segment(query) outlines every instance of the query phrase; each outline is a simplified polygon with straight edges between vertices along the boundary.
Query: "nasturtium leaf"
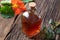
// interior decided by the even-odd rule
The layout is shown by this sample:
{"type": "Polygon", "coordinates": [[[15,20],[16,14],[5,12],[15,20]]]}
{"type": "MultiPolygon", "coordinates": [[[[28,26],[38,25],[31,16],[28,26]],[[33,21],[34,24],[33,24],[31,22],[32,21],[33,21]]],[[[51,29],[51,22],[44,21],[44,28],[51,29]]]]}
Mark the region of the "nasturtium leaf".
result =
{"type": "Polygon", "coordinates": [[[56,28],[55,31],[55,33],[60,34],[60,28],[56,28]]]}
{"type": "Polygon", "coordinates": [[[23,0],[23,2],[27,3],[26,2],[34,1],[32,0],[23,0]]]}
{"type": "Polygon", "coordinates": [[[2,0],[0,3],[11,3],[11,0],[2,0]]]}
{"type": "Polygon", "coordinates": [[[8,3],[0,3],[4,6],[8,5],[6,6],[12,6],[12,4],[8,3]]]}
{"type": "Polygon", "coordinates": [[[55,38],[55,34],[53,30],[52,30],[50,26],[49,26],[45,28],[45,34],[47,39],[54,39],[55,38]]]}
{"type": "Polygon", "coordinates": [[[0,8],[0,12],[2,12],[0,14],[5,18],[9,18],[14,16],[14,11],[13,11],[11,6],[7,5],[4,5],[4,6],[0,8]]]}
{"type": "Polygon", "coordinates": [[[55,37],[55,33],[52,31],[54,30],[48,29],[47,28],[46,33],[47,39],[54,39],[55,37]]]}

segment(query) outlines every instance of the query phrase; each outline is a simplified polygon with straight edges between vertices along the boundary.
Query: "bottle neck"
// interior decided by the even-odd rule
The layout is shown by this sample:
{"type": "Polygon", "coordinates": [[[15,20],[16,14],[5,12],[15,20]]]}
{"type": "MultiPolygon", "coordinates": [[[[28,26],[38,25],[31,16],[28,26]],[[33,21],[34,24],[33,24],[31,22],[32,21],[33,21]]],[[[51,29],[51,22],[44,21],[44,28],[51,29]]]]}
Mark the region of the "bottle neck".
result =
{"type": "Polygon", "coordinates": [[[30,12],[34,12],[33,13],[35,12],[35,7],[31,7],[30,12]]]}

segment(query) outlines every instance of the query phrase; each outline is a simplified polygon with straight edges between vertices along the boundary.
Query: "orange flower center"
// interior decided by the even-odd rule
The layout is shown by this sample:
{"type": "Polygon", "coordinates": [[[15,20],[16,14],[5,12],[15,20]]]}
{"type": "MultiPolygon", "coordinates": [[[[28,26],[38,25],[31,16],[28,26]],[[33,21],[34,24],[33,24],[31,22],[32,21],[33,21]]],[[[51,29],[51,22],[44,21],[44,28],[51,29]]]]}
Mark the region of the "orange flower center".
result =
{"type": "Polygon", "coordinates": [[[14,3],[13,8],[18,8],[18,6],[19,5],[15,4],[14,3]]]}

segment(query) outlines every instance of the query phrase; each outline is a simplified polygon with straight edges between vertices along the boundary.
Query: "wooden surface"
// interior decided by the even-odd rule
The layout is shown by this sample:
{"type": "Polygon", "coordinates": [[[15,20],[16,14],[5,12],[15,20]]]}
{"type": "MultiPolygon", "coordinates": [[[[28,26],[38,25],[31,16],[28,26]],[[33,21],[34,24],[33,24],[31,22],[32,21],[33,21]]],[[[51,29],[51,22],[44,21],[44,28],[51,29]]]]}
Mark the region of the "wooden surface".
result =
{"type": "Polygon", "coordinates": [[[4,40],[4,39],[8,33],[10,29],[12,26],[10,25],[12,25],[14,21],[14,17],[9,19],[4,19],[3,16],[2,18],[0,14],[0,40],[4,40]]]}
{"type": "MultiPolygon", "coordinates": [[[[60,0],[35,0],[35,1],[37,4],[36,8],[37,8],[36,12],[37,10],[37,15],[38,13],[41,17],[42,15],[43,21],[43,25],[47,25],[48,21],[51,19],[53,19],[55,21],[59,21],[60,19],[60,0]]],[[[25,37],[27,36],[22,33],[22,29],[21,26],[22,28],[21,24],[21,20],[20,16],[21,18],[20,14],[15,22],[15,23],[12,27],[11,25],[12,28],[6,36],[4,40],[42,40],[40,38],[40,34],[37,35],[31,39],[27,37],[25,37]]],[[[11,21],[10,19],[9,23],[11,21]]],[[[0,30],[4,30],[2,29],[0,29],[0,30]]],[[[1,21],[1,17],[0,19],[1,21]]],[[[4,21],[4,20],[3,19],[3,21],[4,21]]],[[[7,19],[7,21],[8,21],[8,20],[7,19]]],[[[0,21],[0,23],[1,23],[1,22],[0,21]]],[[[2,23],[2,25],[3,25],[3,24],[2,23]]]]}

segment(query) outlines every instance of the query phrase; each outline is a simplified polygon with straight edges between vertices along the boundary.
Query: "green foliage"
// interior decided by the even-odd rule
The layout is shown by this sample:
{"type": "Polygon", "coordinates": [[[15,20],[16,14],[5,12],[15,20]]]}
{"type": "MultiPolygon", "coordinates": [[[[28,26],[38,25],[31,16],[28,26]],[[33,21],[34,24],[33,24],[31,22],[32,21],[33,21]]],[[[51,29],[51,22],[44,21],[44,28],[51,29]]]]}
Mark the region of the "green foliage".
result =
{"type": "Polygon", "coordinates": [[[55,38],[55,34],[53,30],[52,30],[50,26],[49,27],[43,26],[42,25],[42,29],[40,33],[42,35],[39,35],[43,38],[42,39],[46,38],[47,39],[54,39],[55,38]]]}
{"type": "Polygon", "coordinates": [[[11,0],[1,0],[0,4],[1,2],[1,4],[4,3],[11,3],[11,0]]]}
{"type": "Polygon", "coordinates": [[[55,31],[56,34],[60,34],[60,28],[56,28],[55,31]]]}
{"type": "Polygon", "coordinates": [[[11,6],[11,4],[9,3],[0,3],[4,6],[11,6]]]}
{"type": "Polygon", "coordinates": [[[23,2],[27,3],[26,2],[34,1],[32,0],[23,0],[23,2]]]}
{"type": "Polygon", "coordinates": [[[57,26],[54,31],[55,31],[56,34],[60,34],[60,24],[58,25],[57,26]]]}
{"type": "Polygon", "coordinates": [[[14,16],[14,11],[12,9],[11,4],[7,3],[3,3],[2,5],[4,6],[0,7],[0,11],[1,13],[0,14],[5,18],[9,18],[14,16]]]}
{"type": "Polygon", "coordinates": [[[55,38],[55,34],[51,28],[50,28],[46,30],[46,33],[47,39],[54,39],[55,38]]]}
{"type": "Polygon", "coordinates": [[[60,22],[54,22],[54,21],[51,21],[49,22],[49,26],[46,27],[46,26],[42,26],[42,29],[40,33],[40,35],[42,39],[46,40],[45,39],[52,40],[52,39],[55,39],[55,36],[57,34],[59,35],[60,34],[60,22]],[[44,39],[44,38],[46,38],[44,39]]]}

